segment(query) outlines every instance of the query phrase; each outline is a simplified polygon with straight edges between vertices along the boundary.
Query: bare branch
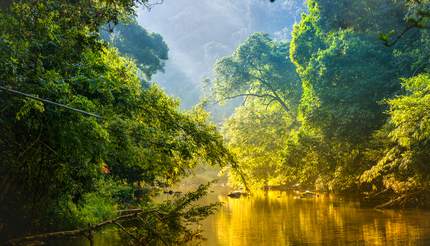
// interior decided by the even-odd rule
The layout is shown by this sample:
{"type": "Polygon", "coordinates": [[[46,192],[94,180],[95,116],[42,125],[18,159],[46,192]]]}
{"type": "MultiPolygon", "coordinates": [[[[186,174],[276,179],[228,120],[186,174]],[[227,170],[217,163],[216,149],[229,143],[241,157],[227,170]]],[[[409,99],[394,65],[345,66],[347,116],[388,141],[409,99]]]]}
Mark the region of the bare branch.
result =
{"type": "Polygon", "coordinates": [[[118,222],[114,222],[115,225],[117,226],[128,235],[132,238],[137,241],[139,241],[139,239],[130,232],[123,226],[118,222]]]}
{"type": "Polygon", "coordinates": [[[404,29],[401,33],[392,40],[385,40],[384,43],[385,46],[390,47],[394,46],[403,36],[417,26],[411,25],[410,25],[404,29]]]}
{"type": "Polygon", "coordinates": [[[233,96],[225,97],[224,100],[229,100],[234,99],[240,97],[248,97],[252,96],[250,97],[266,98],[268,97],[269,98],[274,98],[274,96],[270,94],[264,94],[248,93],[244,93],[242,94],[235,95],[233,96]]]}
{"type": "Polygon", "coordinates": [[[151,11],[154,6],[163,4],[164,2],[164,0],[159,0],[153,3],[151,1],[147,1],[142,3],[143,6],[149,10],[147,11],[151,11]]]}
{"type": "Polygon", "coordinates": [[[266,111],[270,105],[275,101],[275,99],[271,99],[266,105],[266,111]]]}
{"type": "Polygon", "coordinates": [[[27,242],[43,240],[59,238],[71,237],[82,236],[87,236],[88,232],[93,232],[99,230],[105,226],[113,224],[118,225],[118,221],[127,221],[135,219],[140,215],[156,212],[156,210],[151,210],[145,211],[141,209],[135,209],[131,210],[122,210],[121,213],[127,213],[117,217],[113,219],[107,220],[95,225],[89,226],[89,228],[79,229],[67,231],[63,231],[47,233],[40,234],[27,236],[19,238],[9,240],[5,245],[18,245],[27,242]]]}

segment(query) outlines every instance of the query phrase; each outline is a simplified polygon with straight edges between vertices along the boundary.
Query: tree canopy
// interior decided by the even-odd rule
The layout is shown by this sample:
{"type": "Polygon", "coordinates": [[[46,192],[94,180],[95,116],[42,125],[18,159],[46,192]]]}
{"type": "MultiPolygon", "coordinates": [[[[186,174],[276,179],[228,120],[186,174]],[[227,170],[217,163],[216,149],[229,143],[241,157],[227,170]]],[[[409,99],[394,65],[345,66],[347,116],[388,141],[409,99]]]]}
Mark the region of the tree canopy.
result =
{"type": "Polygon", "coordinates": [[[397,1],[387,0],[343,1],[309,0],[308,11],[294,27],[290,41],[275,41],[262,34],[254,34],[240,46],[232,55],[221,60],[215,67],[215,94],[220,99],[227,99],[239,95],[255,94],[256,99],[249,105],[242,106],[223,127],[228,141],[251,180],[258,185],[273,183],[288,185],[295,184],[305,188],[339,192],[357,193],[381,203],[381,207],[400,206],[428,206],[428,161],[426,102],[427,98],[429,33],[426,29],[427,17],[427,1],[397,1]],[[287,112],[298,112],[281,118],[274,117],[272,107],[262,108],[276,93],[288,107],[287,112]],[[263,124],[266,115],[280,120],[275,124],[263,124]],[[258,142],[259,138],[255,134],[270,139],[266,142],[258,142]],[[266,54],[278,54],[276,59],[266,54]],[[273,64],[286,64],[281,67],[273,64]]]}
{"type": "Polygon", "coordinates": [[[154,33],[150,33],[147,31],[135,21],[131,23],[121,23],[117,25],[111,30],[104,30],[102,33],[103,38],[109,42],[121,52],[121,54],[134,58],[139,68],[148,80],[158,71],[163,71],[165,62],[168,58],[168,48],[161,35],[154,33]]]}
{"type": "MultiPolygon", "coordinates": [[[[98,114],[101,118],[89,117],[76,112],[28,98],[16,96],[0,89],[0,153],[2,157],[0,161],[0,241],[23,234],[70,228],[96,222],[113,216],[120,208],[126,209],[132,204],[148,207],[152,206],[148,196],[143,204],[133,193],[147,187],[156,188],[171,184],[190,173],[191,169],[199,163],[224,166],[233,161],[214,125],[209,123],[207,115],[200,107],[187,112],[182,112],[177,101],[167,96],[155,85],[150,85],[138,76],[142,72],[148,79],[156,71],[162,69],[164,61],[167,57],[167,47],[159,35],[151,34],[134,24],[118,27],[125,39],[113,41],[117,48],[101,39],[100,29],[132,14],[138,1],[28,1],[14,2],[7,10],[0,11],[0,85],[82,110],[98,114]],[[141,45],[129,46],[132,38],[141,40],[141,45]]],[[[171,203],[170,209],[183,209],[203,194],[202,190],[176,205],[171,203]]],[[[171,218],[180,224],[183,219],[180,215],[176,215],[171,218]]],[[[170,236],[173,241],[182,236],[179,232],[170,236]]],[[[188,218],[201,215],[195,213],[188,218]]]]}
{"type": "Polygon", "coordinates": [[[279,103],[285,111],[294,114],[295,112],[294,108],[298,103],[301,87],[300,82],[293,65],[289,60],[289,44],[285,42],[280,42],[272,40],[267,34],[257,33],[248,38],[234,53],[231,57],[222,58],[215,66],[215,71],[214,92],[217,99],[221,100],[232,99],[238,97],[255,97],[263,99],[269,105],[273,102],[279,103]]]}

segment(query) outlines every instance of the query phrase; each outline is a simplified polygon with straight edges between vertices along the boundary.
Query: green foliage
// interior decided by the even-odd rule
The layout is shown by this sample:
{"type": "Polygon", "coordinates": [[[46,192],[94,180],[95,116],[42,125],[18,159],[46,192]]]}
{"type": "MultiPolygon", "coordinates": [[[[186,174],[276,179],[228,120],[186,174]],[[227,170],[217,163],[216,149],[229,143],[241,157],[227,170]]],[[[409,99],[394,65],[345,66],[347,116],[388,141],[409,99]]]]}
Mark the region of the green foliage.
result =
{"type": "Polygon", "coordinates": [[[230,160],[228,152],[221,144],[222,140],[216,131],[215,126],[208,123],[206,113],[199,108],[185,114],[179,112],[177,103],[164,95],[157,87],[153,86],[144,92],[138,104],[140,112],[131,119],[114,119],[109,127],[112,135],[111,147],[113,151],[108,152],[106,161],[111,167],[114,175],[129,182],[144,181],[150,184],[171,184],[187,174],[198,163],[225,166],[230,160]]]}
{"type": "Polygon", "coordinates": [[[134,59],[145,76],[149,79],[158,71],[163,71],[165,62],[168,58],[168,48],[160,35],[155,33],[149,33],[135,21],[132,23],[124,24],[122,23],[115,26],[113,33],[105,32],[102,33],[103,38],[109,42],[119,50],[121,54],[129,56],[134,59]]]}
{"type": "Polygon", "coordinates": [[[84,228],[90,225],[94,225],[126,215],[133,215],[124,220],[120,220],[110,228],[121,227],[121,231],[112,233],[119,233],[122,244],[133,245],[186,245],[191,242],[197,244],[205,239],[199,226],[201,221],[216,211],[221,203],[202,204],[198,201],[208,194],[208,189],[213,182],[201,185],[195,190],[179,196],[155,203],[148,200],[135,204],[136,208],[129,210],[120,210],[115,196],[127,188],[127,185],[117,183],[107,179],[99,182],[97,191],[93,193],[87,193],[78,205],[71,203],[67,204],[65,208],[61,213],[65,216],[61,219],[68,221],[73,221],[74,223],[68,226],[72,228],[84,228]]]}
{"type": "Polygon", "coordinates": [[[194,243],[204,240],[201,229],[196,226],[205,218],[215,212],[221,203],[216,203],[204,205],[196,204],[196,201],[207,195],[208,189],[211,183],[205,185],[201,185],[195,190],[173,200],[168,200],[160,204],[147,206],[143,208],[143,212],[138,215],[137,219],[127,223],[123,223],[129,234],[124,234],[123,237],[129,239],[131,234],[133,236],[132,240],[127,240],[133,245],[186,245],[192,241],[194,243]]]}
{"type": "MultiPolygon", "coordinates": [[[[281,177],[275,180],[285,184],[300,184],[304,187],[341,192],[366,192],[370,198],[375,193],[378,198],[390,205],[402,206],[424,204],[410,201],[421,201],[429,198],[424,195],[428,188],[429,173],[428,164],[428,92],[428,75],[416,75],[428,71],[429,36],[426,30],[405,32],[391,47],[386,47],[380,38],[390,41],[391,36],[410,27],[425,27],[427,1],[400,1],[384,0],[346,1],[308,0],[308,12],[294,28],[289,52],[285,51],[282,55],[288,55],[294,67],[287,71],[296,71],[300,84],[299,100],[284,88],[279,88],[277,92],[285,102],[300,102],[288,104],[298,113],[296,118],[263,125],[261,118],[268,116],[277,119],[272,110],[263,108],[264,100],[256,100],[242,108],[224,125],[224,132],[231,147],[248,176],[256,183],[263,183],[274,176],[281,177]],[[297,122],[290,126],[284,122],[297,122]],[[402,78],[410,78],[404,79],[402,91],[401,84],[402,78]]],[[[255,36],[251,36],[232,56],[220,62],[216,71],[223,76],[218,85],[224,98],[233,93],[244,93],[254,88],[246,66],[250,60],[264,73],[268,81],[286,81],[287,73],[280,73],[274,68],[265,66],[266,56],[245,56],[254,53],[243,48],[248,47],[255,36]],[[242,63],[235,63],[240,57],[244,57],[242,63]]],[[[260,86],[258,93],[270,91],[260,86]]],[[[277,47],[266,47],[274,52],[277,47]]]]}
{"type": "MultiPolygon", "coordinates": [[[[428,153],[430,134],[430,120],[428,116],[429,102],[430,77],[426,74],[422,74],[404,81],[403,86],[407,90],[407,94],[387,101],[390,106],[389,115],[390,113],[390,129],[384,133],[388,139],[388,146],[381,161],[369,171],[365,172],[361,179],[367,182],[375,180],[381,175],[388,174],[392,178],[396,177],[401,181],[405,181],[411,178],[419,182],[415,185],[426,185],[420,182],[427,182],[429,176],[428,162],[430,157],[428,153]],[[389,173],[394,172],[395,177],[389,173]]],[[[395,191],[400,192],[396,188],[395,191]]]]}
{"type": "MultiPolygon", "coordinates": [[[[234,115],[227,121],[223,125],[223,132],[225,137],[229,144],[229,149],[238,158],[238,164],[246,177],[250,179],[254,186],[259,187],[266,185],[279,183],[284,178],[282,168],[282,152],[285,140],[288,135],[288,129],[292,122],[289,118],[285,116],[285,113],[278,104],[268,108],[257,101],[253,100],[245,106],[237,108],[234,115]]],[[[236,185],[241,182],[241,177],[232,172],[232,183],[236,185]]]]}
{"type": "Polygon", "coordinates": [[[428,74],[422,74],[404,81],[403,85],[407,93],[407,95],[392,99],[388,102],[390,106],[389,114],[391,115],[391,121],[395,127],[390,134],[393,140],[403,147],[410,148],[421,143],[425,144],[430,137],[430,119],[428,114],[430,98],[430,78],[428,74]]]}
{"type": "MultiPolygon", "coordinates": [[[[112,218],[116,215],[116,211],[119,210],[119,206],[118,201],[115,201],[115,197],[119,191],[121,186],[111,181],[105,180],[99,180],[94,191],[83,195],[82,199],[76,204],[68,200],[68,204],[64,204],[60,208],[65,210],[64,213],[64,221],[68,221],[72,222],[69,228],[84,227],[90,224],[95,224],[108,219],[112,218]]],[[[53,224],[51,228],[55,228],[53,224]]]]}
{"type": "Polygon", "coordinates": [[[406,13],[406,6],[405,1],[389,0],[368,0],[358,1],[338,0],[334,1],[326,0],[312,0],[307,4],[312,7],[311,9],[311,14],[318,13],[319,17],[319,24],[326,32],[331,31],[336,31],[340,29],[351,29],[357,32],[365,32],[369,33],[384,32],[395,30],[399,30],[407,25],[403,20],[406,13]]]}
{"type": "Polygon", "coordinates": [[[378,142],[371,141],[374,132],[382,127],[386,121],[384,99],[389,98],[400,92],[400,78],[411,73],[414,61],[411,57],[417,58],[418,54],[407,51],[412,47],[421,49],[423,41],[399,45],[396,49],[383,47],[383,43],[377,39],[377,33],[401,27],[405,10],[402,4],[389,1],[355,1],[352,7],[347,1],[309,1],[310,11],[294,29],[291,45],[291,57],[303,82],[303,94],[299,108],[299,118],[302,124],[297,136],[289,141],[286,150],[285,165],[293,173],[293,177],[300,178],[299,182],[306,185],[316,184],[318,188],[339,191],[356,190],[358,186],[357,177],[378,159],[371,149],[378,153],[380,149],[378,142]],[[394,16],[380,20],[386,13],[396,13],[394,16]],[[339,8],[346,11],[338,11],[339,8]]]}
{"type": "MultiPolygon", "coordinates": [[[[290,46],[290,58],[293,63],[297,68],[297,72],[302,73],[306,68],[313,54],[317,52],[321,49],[325,48],[324,38],[321,30],[317,23],[318,21],[318,15],[314,14],[303,14],[301,22],[295,25],[292,34],[292,40],[290,46]]],[[[317,10],[313,10],[312,5],[309,5],[312,13],[317,10]]]]}
{"type": "Polygon", "coordinates": [[[419,28],[427,28],[429,24],[429,16],[428,16],[430,9],[430,3],[428,0],[418,1],[408,0],[406,1],[408,9],[408,12],[406,16],[406,20],[407,20],[409,25],[419,28]]]}
{"type": "Polygon", "coordinates": [[[429,206],[427,194],[429,187],[430,171],[428,167],[430,156],[428,151],[429,147],[430,127],[428,114],[429,106],[429,100],[430,78],[428,74],[424,74],[404,80],[403,85],[407,93],[404,95],[388,100],[390,120],[387,126],[383,129],[375,136],[383,147],[373,153],[378,158],[378,162],[368,170],[361,175],[360,180],[363,185],[372,184],[373,188],[377,190],[384,190],[392,194],[392,197],[396,198],[385,204],[387,206],[429,206]]]}
{"type": "MultiPolygon", "coordinates": [[[[83,110],[101,115],[102,119],[88,117],[72,111],[16,96],[0,91],[0,154],[2,158],[0,162],[0,240],[25,233],[65,228],[110,217],[115,209],[136,202],[131,192],[144,186],[171,184],[187,174],[198,162],[224,166],[233,160],[224,145],[216,127],[208,122],[206,112],[199,108],[185,113],[181,112],[176,101],[168,97],[158,88],[142,82],[139,77],[138,67],[131,59],[122,57],[117,50],[101,40],[98,30],[109,22],[115,23],[121,17],[133,14],[134,1],[47,1],[17,1],[7,11],[0,11],[0,84],[24,92],[83,110]],[[108,176],[114,184],[101,184],[108,176]],[[103,190],[107,185],[112,191],[103,190]]],[[[158,35],[150,35],[150,41],[157,47],[141,48],[156,54],[140,68],[148,77],[156,70],[161,69],[166,50],[158,35]]],[[[139,28],[138,35],[148,35],[139,28]]]]}
{"type": "Polygon", "coordinates": [[[301,105],[303,120],[305,124],[322,129],[324,135],[329,138],[342,139],[352,143],[363,141],[375,130],[383,124],[385,117],[382,113],[385,108],[378,103],[383,99],[391,96],[399,89],[398,72],[392,61],[393,59],[390,50],[385,48],[376,38],[362,35],[357,35],[350,31],[341,31],[326,38],[327,49],[321,50],[313,54],[305,70],[300,76],[310,84],[304,88],[312,92],[306,92],[301,105]],[[378,66],[378,70],[372,69],[378,66]],[[311,95],[309,99],[305,97],[311,95]]]}
{"type": "Polygon", "coordinates": [[[275,101],[281,105],[283,109],[291,114],[295,114],[295,107],[298,103],[301,91],[300,81],[295,71],[294,65],[289,60],[289,44],[272,40],[268,35],[260,33],[255,33],[248,38],[233,54],[231,57],[226,57],[216,63],[215,70],[214,93],[217,99],[221,101],[238,97],[254,97],[261,98],[268,104],[275,101]]]}

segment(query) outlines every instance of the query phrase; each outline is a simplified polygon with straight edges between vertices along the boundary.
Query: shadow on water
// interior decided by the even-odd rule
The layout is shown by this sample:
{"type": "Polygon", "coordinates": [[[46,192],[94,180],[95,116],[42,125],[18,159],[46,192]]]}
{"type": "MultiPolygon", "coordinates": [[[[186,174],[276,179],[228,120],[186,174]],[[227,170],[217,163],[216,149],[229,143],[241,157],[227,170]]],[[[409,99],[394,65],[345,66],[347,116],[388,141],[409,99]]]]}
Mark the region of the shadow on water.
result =
{"type": "MultiPolygon", "coordinates": [[[[430,245],[430,212],[419,210],[396,211],[392,210],[377,210],[360,208],[358,203],[350,200],[343,200],[332,195],[323,195],[313,198],[300,199],[292,192],[271,191],[267,192],[255,192],[252,196],[233,199],[226,196],[227,192],[223,190],[210,193],[204,203],[220,201],[224,203],[221,209],[202,223],[201,227],[205,231],[204,235],[207,239],[202,245],[240,246],[251,245],[383,245],[430,245]]],[[[104,233],[97,236],[96,245],[116,246],[121,244],[118,237],[111,233],[104,233]]],[[[67,245],[87,245],[84,240],[67,245]]]]}

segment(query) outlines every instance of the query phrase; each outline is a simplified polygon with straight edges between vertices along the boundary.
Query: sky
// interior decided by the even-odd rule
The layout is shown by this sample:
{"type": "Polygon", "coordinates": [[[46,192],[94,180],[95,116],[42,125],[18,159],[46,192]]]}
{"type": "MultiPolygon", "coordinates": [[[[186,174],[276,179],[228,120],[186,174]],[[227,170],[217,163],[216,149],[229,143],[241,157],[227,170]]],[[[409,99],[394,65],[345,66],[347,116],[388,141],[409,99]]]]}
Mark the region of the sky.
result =
{"type": "Polygon", "coordinates": [[[169,59],[166,64],[165,71],[154,76],[154,80],[160,84],[171,95],[178,97],[183,101],[181,106],[188,108],[197,103],[201,94],[203,79],[211,76],[213,66],[217,59],[231,54],[239,44],[254,32],[263,32],[271,34],[274,38],[287,39],[294,23],[299,22],[301,14],[305,10],[303,0],[279,0],[271,4],[268,0],[164,0],[163,4],[157,5],[150,10],[142,8],[138,10],[138,23],[151,32],[155,32],[162,35],[169,48],[169,59]]]}

